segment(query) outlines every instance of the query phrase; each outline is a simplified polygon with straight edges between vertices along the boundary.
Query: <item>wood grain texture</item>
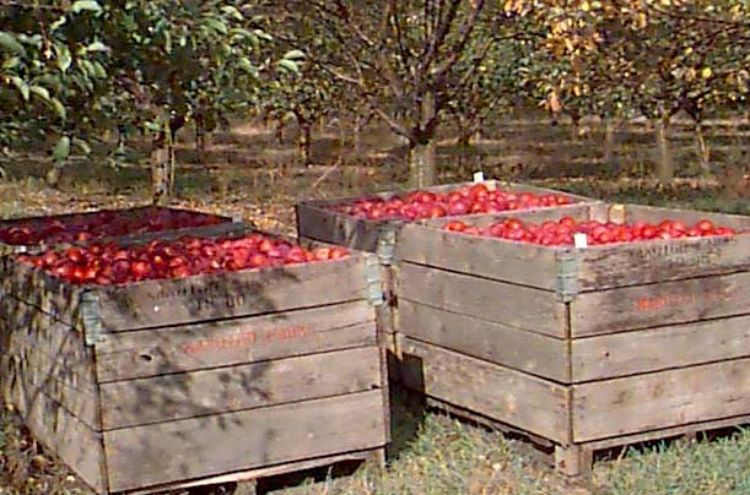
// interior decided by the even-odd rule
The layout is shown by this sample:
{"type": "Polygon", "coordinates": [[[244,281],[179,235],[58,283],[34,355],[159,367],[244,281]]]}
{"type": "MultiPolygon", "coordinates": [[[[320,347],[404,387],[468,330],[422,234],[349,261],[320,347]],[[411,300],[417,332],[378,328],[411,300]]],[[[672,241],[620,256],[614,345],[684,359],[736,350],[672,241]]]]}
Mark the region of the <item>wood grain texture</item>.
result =
{"type": "Polygon", "coordinates": [[[570,304],[572,336],[576,338],[642,328],[750,313],[750,272],[704,277],[600,291],[579,294],[570,304]]]}
{"type": "Polygon", "coordinates": [[[104,342],[96,346],[96,363],[99,380],[105,382],[147,377],[170,373],[233,365],[356,347],[375,345],[377,340],[373,309],[365,300],[269,315],[151,330],[110,334],[104,342]]]}
{"type": "Polygon", "coordinates": [[[82,335],[66,324],[56,321],[50,316],[38,309],[18,301],[14,308],[14,328],[6,349],[3,350],[4,360],[17,363],[15,368],[7,370],[4,379],[10,381],[22,379],[25,396],[30,397],[43,393],[60,404],[81,421],[93,429],[99,429],[100,423],[98,389],[94,372],[93,354],[91,349],[85,346],[82,335]],[[20,376],[13,376],[16,372],[20,376]]]}
{"type": "Polygon", "coordinates": [[[574,441],[583,442],[706,421],[747,414],[750,408],[750,358],[739,359],[647,374],[582,384],[573,386],[573,423],[574,441]]]}
{"type": "Polygon", "coordinates": [[[553,292],[546,291],[423,266],[410,263],[401,263],[399,267],[398,298],[490,321],[500,322],[504,325],[562,338],[565,334],[565,305],[557,300],[553,292]],[[534,308],[526,311],[522,308],[534,308]]]}
{"type": "Polygon", "coordinates": [[[106,330],[112,332],[189,323],[197,321],[257,315],[367,298],[364,258],[356,254],[345,259],[327,262],[319,262],[258,270],[249,270],[175,280],[153,280],[125,286],[98,290],[102,323],[106,330]]]}
{"type": "Polygon", "coordinates": [[[306,203],[296,204],[297,226],[298,237],[344,246],[361,251],[373,253],[377,251],[381,230],[393,226],[390,222],[380,223],[365,219],[357,218],[306,203]]]}
{"type": "Polygon", "coordinates": [[[396,243],[396,257],[399,261],[439,268],[552,291],[555,287],[557,264],[554,250],[537,246],[478,236],[473,236],[444,231],[417,224],[408,224],[401,229],[396,243]]]}
{"type": "Polygon", "coordinates": [[[103,428],[107,430],[182,419],[354,393],[380,388],[381,382],[380,357],[378,347],[367,347],[235,366],[104,384],[101,389],[103,407],[103,428]]]}
{"type": "Polygon", "coordinates": [[[383,398],[380,389],[344,396],[230,413],[133,428],[105,432],[104,437],[110,475],[110,487],[112,491],[122,491],[178,481],[187,478],[197,478],[299,460],[379,447],[385,444],[385,429],[382,412],[383,398]]]}
{"type": "Polygon", "coordinates": [[[750,316],[742,316],[695,322],[573,340],[572,351],[573,380],[577,382],[597,380],[680,367],[750,356],[750,316]]]}
{"type": "Polygon", "coordinates": [[[478,413],[493,419],[558,442],[566,442],[570,438],[568,409],[569,393],[567,387],[464,355],[405,338],[404,343],[404,382],[407,387],[443,401],[478,413]]]}
{"type": "Polygon", "coordinates": [[[579,285],[580,291],[589,291],[660,282],[750,270],[750,235],[745,234],[732,237],[718,237],[690,238],[668,241],[658,240],[616,245],[596,246],[580,250],[580,263],[579,285]]]}
{"type": "Polygon", "coordinates": [[[104,464],[104,453],[101,433],[94,430],[75,417],[60,404],[42,392],[29,393],[30,386],[24,379],[20,368],[15,375],[17,379],[10,387],[9,393],[13,404],[18,408],[24,423],[29,429],[33,437],[43,445],[79,476],[87,484],[98,493],[106,493],[107,483],[104,464]]]}
{"type": "Polygon", "coordinates": [[[399,306],[398,319],[398,331],[411,338],[534,375],[566,383],[570,381],[567,355],[567,345],[564,340],[550,337],[510,327],[500,323],[493,322],[439,309],[401,299],[399,306]]]}

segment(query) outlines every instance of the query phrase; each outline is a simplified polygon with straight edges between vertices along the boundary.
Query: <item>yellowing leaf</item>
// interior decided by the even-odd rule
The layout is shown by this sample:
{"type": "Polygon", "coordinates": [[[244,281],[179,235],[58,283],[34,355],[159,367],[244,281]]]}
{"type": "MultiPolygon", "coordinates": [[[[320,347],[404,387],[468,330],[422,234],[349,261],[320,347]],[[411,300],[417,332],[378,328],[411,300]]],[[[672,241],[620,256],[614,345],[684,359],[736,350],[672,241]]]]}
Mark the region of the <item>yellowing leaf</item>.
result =
{"type": "Polygon", "coordinates": [[[709,79],[712,75],[712,69],[709,67],[705,67],[701,72],[701,76],[705,79],[709,79]]]}

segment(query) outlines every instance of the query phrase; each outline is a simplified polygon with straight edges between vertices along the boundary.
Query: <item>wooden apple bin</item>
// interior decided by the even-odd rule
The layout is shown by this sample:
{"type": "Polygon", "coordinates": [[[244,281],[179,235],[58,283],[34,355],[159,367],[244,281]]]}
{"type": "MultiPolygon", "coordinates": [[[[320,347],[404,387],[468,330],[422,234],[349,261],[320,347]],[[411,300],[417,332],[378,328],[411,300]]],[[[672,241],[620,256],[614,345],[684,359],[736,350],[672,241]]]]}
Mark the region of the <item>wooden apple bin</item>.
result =
{"type": "MultiPolygon", "coordinates": [[[[342,260],[320,262],[107,287],[69,285],[6,257],[3,261],[3,313],[10,323],[3,333],[3,392],[6,400],[16,406],[35,437],[71,467],[96,493],[151,492],[265,476],[374,456],[380,460],[389,435],[387,393],[373,307],[381,296],[371,255],[356,253],[342,260]]],[[[247,233],[248,228],[236,223],[225,232],[247,233]]]]}
{"type": "MultiPolygon", "coordinates": [[[[559,470],[572,476],[589,470],[594,450],[748,423],[750,414],[750,235],[664,240],[575,248],[547,247],[439,230],[445,220],[403,225],[396,245],[397,347],[404,360],[404,384],[424,394],[433,406],[527,436],[548,452],[559,470]]],[[[569,215],[580,221],[591,219],[621,223],[638,221],[658,222],[667,218],[694,223],[705,217],[717,224],[750,231],[750,217],[637,206],[596,203],[535,212],[475,217],[473,223],[487,226],[503,215],[540,223],[569,215]]]]}

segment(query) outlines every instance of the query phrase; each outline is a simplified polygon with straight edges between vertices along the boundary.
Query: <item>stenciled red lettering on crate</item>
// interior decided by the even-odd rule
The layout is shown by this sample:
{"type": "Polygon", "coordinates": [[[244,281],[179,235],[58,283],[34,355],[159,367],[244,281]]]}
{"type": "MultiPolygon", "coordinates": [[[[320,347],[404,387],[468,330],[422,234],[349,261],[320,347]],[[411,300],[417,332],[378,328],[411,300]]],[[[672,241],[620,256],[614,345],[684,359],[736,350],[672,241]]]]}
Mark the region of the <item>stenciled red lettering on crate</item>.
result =
{"type": "Polygon", "coordinates": [[[311,328],[305,325],[294,325],[294,326],[270,328],[266,329],[257,329],[239,330],[232,335],[205,339],[201,339],[185,343],[181,347],[182,351],[188,354],[192,354],[212,350],[249,347],[261,343],[265,343],[300,339],[308,337],[313,334],[311,328]]]}
{"type": "Polygon", "coordinates": [[[697,293],[671,294],[652,297],[643,297],[635,300],[634,305],[638,311],[656,311],[664,308],[694,305],[708,301],[715,302],[728,300],[731,296],[722,290],[715,290],[697,293]]]}

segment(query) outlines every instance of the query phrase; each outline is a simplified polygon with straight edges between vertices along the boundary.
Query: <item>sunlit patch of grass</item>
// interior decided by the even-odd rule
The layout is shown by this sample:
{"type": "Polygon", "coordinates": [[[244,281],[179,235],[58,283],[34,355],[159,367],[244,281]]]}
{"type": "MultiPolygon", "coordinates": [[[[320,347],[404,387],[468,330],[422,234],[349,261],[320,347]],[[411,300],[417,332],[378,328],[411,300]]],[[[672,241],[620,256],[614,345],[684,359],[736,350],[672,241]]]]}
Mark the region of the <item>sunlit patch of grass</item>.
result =
{"type": "Polygon", "coordinates": [[[699,442],[695,443],[677,442],[667,447],[662,445],[641,451],[631,451],[621,460],[608,463],[602,463],[596,473],[596,480],[602,486],[603,492],[608,495],[628,495],[637,494],[664,495],[745,495],[750,493],[750,430],[739,430],[737,434],[709,442],[699,442]]]}

